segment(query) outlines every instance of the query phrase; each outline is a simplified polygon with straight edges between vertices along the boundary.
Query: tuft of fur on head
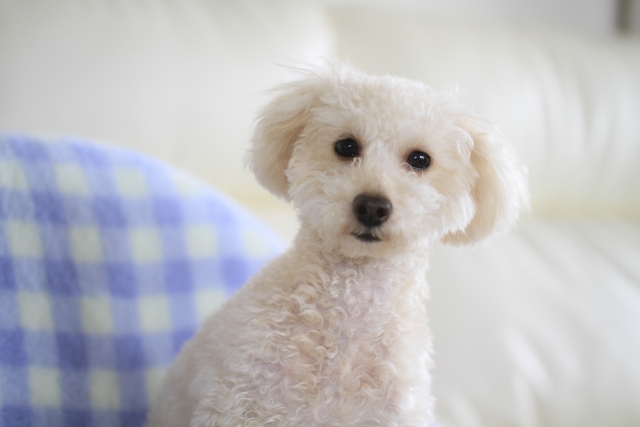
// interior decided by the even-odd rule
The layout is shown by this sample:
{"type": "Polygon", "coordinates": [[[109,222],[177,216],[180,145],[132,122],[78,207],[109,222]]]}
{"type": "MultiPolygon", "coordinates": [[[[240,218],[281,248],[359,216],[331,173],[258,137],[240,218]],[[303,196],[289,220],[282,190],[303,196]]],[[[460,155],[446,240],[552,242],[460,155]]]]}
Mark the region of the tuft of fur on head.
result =
{"type": "Polygon", "coordinates": [[[367,75],[335,61],[324,67],[307,69],[299,79],[276,87],[274,98],[262,111],[257,123],[248,160],[259,182],[275,195],[291,202],[298,211],[302,226],[299,238],[315,244],[322,252],[348,258],[369,257],[387,257],[425,251],[437,240],[452,244],[474,244],[505,230],[514,223],[528,199],[525,168],[521,165],[507,142],[494,125],[468,112],[463,103],[455,94],[439,93],[418,82],[396,77],[367,75]],[[352,205],[354,198],[362,194],[387,197],[393,205],[393,212],[384,224],[371,232],[379,240],[374,243],[360,241],[353,236],[365,231],[354,217],[352,205]],[[337,140],[353,137],[360,147],[360,154],[352,159],[341,158],[333,150],[337,140]],[[407,156],[416,149],[431,156],[431,165],[424,171],[414,170],[407,164],[407,156]]]}

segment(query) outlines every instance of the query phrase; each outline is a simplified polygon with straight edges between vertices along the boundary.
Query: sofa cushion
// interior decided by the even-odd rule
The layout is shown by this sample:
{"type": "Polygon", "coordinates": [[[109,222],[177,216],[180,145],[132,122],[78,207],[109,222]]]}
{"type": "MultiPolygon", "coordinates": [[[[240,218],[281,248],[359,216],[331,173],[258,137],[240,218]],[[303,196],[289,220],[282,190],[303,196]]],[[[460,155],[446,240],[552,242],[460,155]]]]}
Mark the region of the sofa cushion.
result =
{"type": "Polygon", "coordinates": [[[185,341],[193,335],[201,320],[253,275],[266,261],[284,249],[280,239],[242,209],[194,179],[170,167],[130,151],[87,144],[70,138],[48,142],[16,135],[0,136],[0,426],[141,426],[151,398],[160,385],[162,375],[185,341]]]}
{"type": "Polygon", "coordinates": [[[474,427],[540,426],[549,427],[623,427],[640,425],[640,407],[637,403],[640,395],[640,310],[640,220],[623,220],[619,218],[583,218],[536,218],[486,246],[470,250],[441,246],[435,250],[430,262],[429,282],[431,291],[429,310],[434,337],[434,390],[437,418],[445,426],[474,427]]]}

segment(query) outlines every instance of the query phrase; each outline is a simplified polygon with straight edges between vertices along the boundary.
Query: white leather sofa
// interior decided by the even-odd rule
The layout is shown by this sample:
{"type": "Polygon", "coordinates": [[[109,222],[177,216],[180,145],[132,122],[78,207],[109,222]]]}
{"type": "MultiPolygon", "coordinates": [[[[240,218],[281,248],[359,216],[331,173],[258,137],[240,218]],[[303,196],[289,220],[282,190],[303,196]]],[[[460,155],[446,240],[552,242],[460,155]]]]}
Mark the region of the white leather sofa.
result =
{"type": "Polygon", "coordinates": [[[260,189],[242,163],[254,115],[267,96],[263,91],[288,77],[288,70],[279,66],[338,55],[368,72],[397,74],[424,81],[435,88],[458,88],[476,102],[477,110],[499,124],[529,167],[533,198],[531,212],[513,232],[477,249],[439,247],[432,258],[430,310],[435,341],[434,387],[439,423],[446,427],[611,427],[640,425],[640,76],[640,40],[610,36],[438,20],[421,13],[332,6],[296,1],[109,1],[79,2],[64,0],[54,2],[0,2],[0,131],[73,134],[130,147],[178,165],[226,192],[264,218],[287,239],[296,232],[294,213],[260,189]]]}

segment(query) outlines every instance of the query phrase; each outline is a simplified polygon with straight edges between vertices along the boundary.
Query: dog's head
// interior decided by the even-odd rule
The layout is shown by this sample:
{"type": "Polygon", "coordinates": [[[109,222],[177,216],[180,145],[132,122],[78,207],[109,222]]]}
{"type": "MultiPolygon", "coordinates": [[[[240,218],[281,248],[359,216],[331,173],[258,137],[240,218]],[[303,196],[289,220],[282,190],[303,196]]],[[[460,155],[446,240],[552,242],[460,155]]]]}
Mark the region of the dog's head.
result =
{"type": "Polygon", "coordinates": [[[507,229],[515,220],[527,198],[526,174],[513,153],[493,125],[463,111],[455,96],[435,92],[421,83],[400,78],[368,76],[338,63],[326,68],[305,73],[301,79],[277,88],[277,95],[262,112],[253,138],[249,161],[258,181],[276,195],[292,202],[299,212],[302,230],[321,245],[321,249],[349,257],[371,256],[378,257],[426,249],[437,239],[456,244],[475,243],[507,229]]]}

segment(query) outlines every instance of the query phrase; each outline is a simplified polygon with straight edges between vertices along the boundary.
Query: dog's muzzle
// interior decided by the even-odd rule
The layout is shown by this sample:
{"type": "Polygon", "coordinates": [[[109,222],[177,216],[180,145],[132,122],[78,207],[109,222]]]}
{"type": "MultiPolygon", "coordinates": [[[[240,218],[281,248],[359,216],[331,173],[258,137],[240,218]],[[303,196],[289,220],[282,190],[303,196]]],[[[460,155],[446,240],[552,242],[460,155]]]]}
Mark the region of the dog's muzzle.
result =
{"type": "Polygon", "coordinates": [[[390,201],[384,197],[365,195],[358,195],[353,202],[353,211],[358,221],[365,226],[369,228],[373,228],[379,226],[389,219],[392,209],[392,205],[390,201]]]}

